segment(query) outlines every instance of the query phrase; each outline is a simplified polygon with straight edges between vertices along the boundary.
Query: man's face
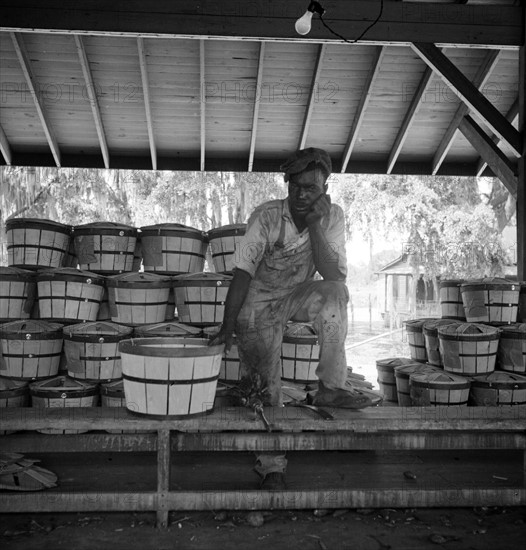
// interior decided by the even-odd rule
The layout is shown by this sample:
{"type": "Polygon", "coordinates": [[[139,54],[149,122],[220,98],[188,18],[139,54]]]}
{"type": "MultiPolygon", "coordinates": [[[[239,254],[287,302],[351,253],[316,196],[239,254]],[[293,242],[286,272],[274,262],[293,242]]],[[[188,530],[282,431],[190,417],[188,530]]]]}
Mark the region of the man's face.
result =
{"type": "Polygon", "coordinates": [[[319,170],[314,169],[291,175],[289,180],[288,187],[289,203],[291,212],[297,215],[304,216],[310,211],[311,206],[321,194],[325,194],[327,187],[319,170]]]}

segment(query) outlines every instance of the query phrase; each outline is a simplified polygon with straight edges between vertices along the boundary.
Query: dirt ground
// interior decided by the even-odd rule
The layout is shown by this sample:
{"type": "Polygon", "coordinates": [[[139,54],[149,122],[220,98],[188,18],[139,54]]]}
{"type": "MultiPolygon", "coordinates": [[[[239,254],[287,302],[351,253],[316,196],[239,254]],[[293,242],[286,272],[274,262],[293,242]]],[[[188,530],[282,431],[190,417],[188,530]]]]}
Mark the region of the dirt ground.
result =
{"type": "Polygon", "coordinates": [[[366,509],[329,511],[323,510],[264,512],[199,512],[170,514],[170,527],[163,531],[154,527],[155,517],[152,513],[72,514],[17,514],[0,516],[1,528],[0,545],[5,550],[107,549],[116,550],[229,549],[234,548],[257,550],[269,549],[334,550],[421,550],[443,548],[449,550],[512,550],[523,548],[526,531],[526,508],[513,508],[490,507],[485,508],[411,509],[366,509]]]}

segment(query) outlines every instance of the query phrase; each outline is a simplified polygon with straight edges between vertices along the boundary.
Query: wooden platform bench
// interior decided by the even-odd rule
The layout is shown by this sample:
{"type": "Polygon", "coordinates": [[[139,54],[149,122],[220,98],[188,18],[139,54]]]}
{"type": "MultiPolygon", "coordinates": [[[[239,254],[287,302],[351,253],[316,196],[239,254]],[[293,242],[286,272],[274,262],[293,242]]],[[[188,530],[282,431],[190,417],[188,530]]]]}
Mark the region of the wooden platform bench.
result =
{"type": "Polygon", "coordinates": [[[9,408],[0,410],[0,429],[18,431],[0,438],[0,450],[10,452],[20,452],[32,457],[39,453],[150,452],[156,455],[156,490],[134,493],[119,491],[98,492],[95,499],[88,493],[77,494],[57,488],[39,492],[0,492],[0,512],[60,512],[147,511],[156,512],[158,526],[167,527],[169,511],[214,510],[285,509],[472,506],[526,506],[526,406],[500,407],[376,407],[359,411],[332,409],[334,420],[324,420],[311,410],[291,407],[266,409],[265,413],[271,424],[271,431],[267,431],[259,417],[246,408],[219,408],[209,415],[181,420],[151,418],[134,414],[123,408],[65,408],[61,409],[9,408]],[[519,454],[518,472],[511,484],[498,481],[477,486],[426,486],[407,479],[392,487],[369,488],[332,487],[330,501],[319,487],[280,491],[243,490],[221,491],[188,491],[172,490],[169,471],[177,465],[179,453],[187,451],[264,451],[372,451],[455,450],[459,452],[478,450],[508,450],[519,454]],[[89,430],[84,433],[60,435],[39,433],[34,430],[51,429],[89,430]],[[106,433],[105,430],[150,430],[150,433],[106,433]]]}

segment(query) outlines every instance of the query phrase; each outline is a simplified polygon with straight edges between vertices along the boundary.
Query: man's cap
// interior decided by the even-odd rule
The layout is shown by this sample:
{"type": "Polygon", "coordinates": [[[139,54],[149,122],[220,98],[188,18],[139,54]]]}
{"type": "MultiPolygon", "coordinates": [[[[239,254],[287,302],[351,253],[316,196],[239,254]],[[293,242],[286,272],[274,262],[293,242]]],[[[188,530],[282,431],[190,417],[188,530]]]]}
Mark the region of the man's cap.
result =
{"type": "Polygon", "coordinates": [[[293,154],[280,166],[280,170],[285,173],[285,182],[288,182],[290,175],[299,173],[305,170],[309,164],[314,163],[322,169],[326,177],[329,177],[332,171],[332,163],[329,155],[324,149],[310,147],[305,149],[298,150],[293,154]]]}

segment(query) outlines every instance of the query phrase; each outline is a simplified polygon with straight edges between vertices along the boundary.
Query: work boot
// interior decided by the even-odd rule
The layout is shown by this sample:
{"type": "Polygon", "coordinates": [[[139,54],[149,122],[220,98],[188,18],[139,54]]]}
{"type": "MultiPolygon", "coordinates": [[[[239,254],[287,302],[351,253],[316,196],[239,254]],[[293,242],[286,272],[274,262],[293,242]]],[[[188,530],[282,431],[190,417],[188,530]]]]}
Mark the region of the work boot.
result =
{"type": "Polygon", "coordinates": [[[260,487],[263,490],[286,490],[285,474],[281,472],[271,472],[266,474],[261,482],[260,487]]]}
{"type": "Polygon", "coordinates": [[[322,406],[340,408],[359,409],[373,406],[372,400],[364,393],[359,390],[353,388],[348,390],[342,389],[330,389],[325,387],[320,380],[317,392],[312,399],[312,404],[316,406],[322,406]]]}

